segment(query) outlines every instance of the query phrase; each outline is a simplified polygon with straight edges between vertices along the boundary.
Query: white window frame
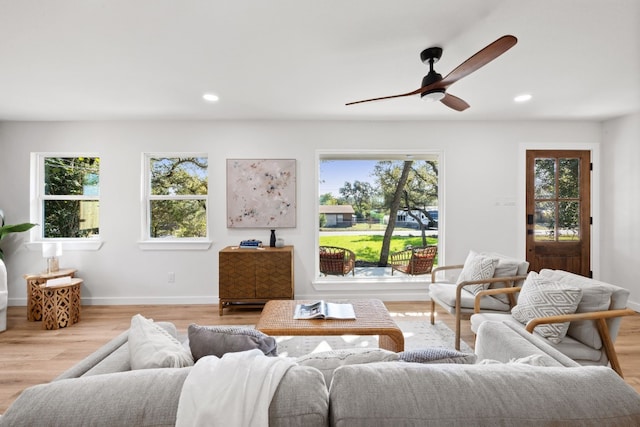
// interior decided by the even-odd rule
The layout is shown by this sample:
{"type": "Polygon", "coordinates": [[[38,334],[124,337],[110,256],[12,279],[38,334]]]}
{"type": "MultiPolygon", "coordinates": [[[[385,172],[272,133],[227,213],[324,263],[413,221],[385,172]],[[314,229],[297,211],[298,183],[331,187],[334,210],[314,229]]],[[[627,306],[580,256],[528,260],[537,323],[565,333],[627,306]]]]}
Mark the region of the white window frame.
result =
{"type": "MultiPolygon", "coordinates": [[[[331,150],[316,150],[315,163],[315,217],[319,218],[319,205],[320,193],[319,189],[320,175],[320,161],[328,159],[353,160],[423,160],[428,157],[437,157],[439,170],[438,183],[438,208],[439,212],[438,231],[438,259],[440,265],[444,265],[444,230],[445,226],[444,219],[444,153],[440,150],[401,149],[387,150],[344,150],[335,149],[331,150]]],[[[363,290],[363,286],[368,290],[373,290],[383,292],[387,291],[412,290],[424,290],[428,283],[424,276],[407,276],[395,275],[370,277],[336,276],[329,276],[315,275],[311,285],[317,290],[344,293],[363,290]]],[[[319,272],[319,228],[315,229],[315,273],[319,272]]]]}
{"type": "MultiPolygon", "coordinates": [[[[151,176],[149,167],[151,158],[162,157],[170,158],[189,157],[204,157],[209,158],[209,154],[201,152],[147,152],[142,154],[141,179],[141,239],[138,243],[140,249],[145,250],[207,250],[211,247],[212,243],[209,237],[209,193],[205,196],[179,195],[169,197],[170,199],[179,200],[199,200],[204,199],[207,206],[207,214],[206,237],[198,238],[173,238],[171,237],[159,239],[150,237],[150,231],[151,217],[150,202],[153,200],[163,200],[169,198],[165,196],[157,196],[151,194],[151,176]]],[[[207,173],[209,179],[210,173],[208,168],[207,173]]]]}
{"type": "MultiPolygon", "coordinates": [[[[37,152],[31,153],[30,166],[30,221],[41,226],[31,228],[27,247],[31,250],[41,250],[42,243],[47,242],[61,242],[63,250],[99,250],[103,243],[100,235],[83,238],[45,238],[43,234],[44,220],[44,213],[43,208],[45,200],[57,199],[80,200],[97,200],[100,204],[101,190],[98,192],[98,196],[85,196],[81,195],[59,196],[49,196],[45,195],[45,184],[44,159],[49,158],[92,157],[101,158],[100,154],[93,152],[37,152]]],[[[102,176],[101,170],[100,175],[99,186],[101,186],[102,176]]],[[[102,222],[100,214],[99,221],[102,222]]]]}

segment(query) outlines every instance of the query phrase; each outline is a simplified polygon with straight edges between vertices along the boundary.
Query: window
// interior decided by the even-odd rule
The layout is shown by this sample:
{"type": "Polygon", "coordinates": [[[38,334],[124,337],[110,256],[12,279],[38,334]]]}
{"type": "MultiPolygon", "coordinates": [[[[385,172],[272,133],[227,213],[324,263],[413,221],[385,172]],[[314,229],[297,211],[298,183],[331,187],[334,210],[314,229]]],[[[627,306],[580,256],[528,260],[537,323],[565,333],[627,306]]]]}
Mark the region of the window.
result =
{"type": "Polygon", "coordinates": [[[34,204],[32,208],[37,223],[41,225],[35,233],[39,233],[38,238],[32,240],[61,239],[73,240],[94,239],[100,236],[100,157],[92,155],[46,154],[34,154],[32,158],[35,188],[34,204]]]}
{"type": "MultiPolygon", "coordinates": [[[[330,246],[348,249],[356,253],[356,267],[354,276],[325,276],[317,272],[322,281],[338,281],[391,277],[390,255],[410,247],[439,245],[442,236],[439,221],[439,152],[419,152],[403,153],[387,151],[377,153],[318,152],[318,246],[330,246]],[[391,234],[385,232],[390,228],[391,234]]],[[[410,276],[393,275],[393,279],[408,280],[410,276]]]]}
{"type": "Polygon", "coordinates": [[[143,227],[143,234],[144,240],[184,241],[189,240],[196,241],[208,239],[207,213],[208,197],[208,155],[189,153],[179,153],[175,154],[144,154],[145,199],[143,227]]]}

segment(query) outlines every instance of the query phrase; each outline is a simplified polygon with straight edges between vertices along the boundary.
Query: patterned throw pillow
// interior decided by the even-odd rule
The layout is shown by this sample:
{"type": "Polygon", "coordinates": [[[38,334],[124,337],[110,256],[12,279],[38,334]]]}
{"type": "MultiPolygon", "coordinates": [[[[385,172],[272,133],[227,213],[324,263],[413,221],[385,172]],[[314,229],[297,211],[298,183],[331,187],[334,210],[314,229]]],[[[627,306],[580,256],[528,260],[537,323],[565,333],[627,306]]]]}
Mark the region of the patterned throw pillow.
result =
{"type": "MultiPolygon", "coordinates": [[[[470,252],[465,261],[464,266],[457,280],[456,284],[459,284],[464,281],[469,281],[484,280],[492,278],[496,267],[499,261],[497,258],[492,258],[481,255],[471,251],[470,252]]],[[[479,284],[477,285],[471,285],[464,288],[475,295],[479,292],[488,288],[490,284],[479,284]]]]}
{"type": "Polygon", "coordinates": [[[473,364],[477,361],[477,356],[473,353],[464,353],[451,349],[439,347],[414,350],[408,350],[398,353],[400,360],[405,362],[420,363],[424,364],[435,363],[473,364]]]}
{"type": "MultiPolygon", "coordinates": [[[[524,324],[535,318],[575,313],[582,296],[582,290],[576,287],[568,286],[545,278],[534,272],[529,272],[518,298],[517,304],[512,311],[512,315],[515,319],[524,324]]],[[[569,326],[569,322],[546,324],[535,327],[536,332],[556,344],[560,343],[562,339],[566,334],[569,326]]]]}

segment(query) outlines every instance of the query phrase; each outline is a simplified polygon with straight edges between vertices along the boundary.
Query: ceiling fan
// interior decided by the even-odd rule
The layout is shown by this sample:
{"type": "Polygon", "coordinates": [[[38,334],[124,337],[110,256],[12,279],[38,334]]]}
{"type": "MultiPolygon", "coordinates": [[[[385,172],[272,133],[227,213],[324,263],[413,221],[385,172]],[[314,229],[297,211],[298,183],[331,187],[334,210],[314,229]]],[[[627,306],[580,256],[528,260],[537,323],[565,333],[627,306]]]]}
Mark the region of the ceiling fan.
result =
{"type": "Polygon", "coordinates": [[[422,62],[429,65],[430,70],[428,74],[423,78],[421,87],[413,91],[406,93],[362,100],[347,103],[346,106],[351,105],[368,102],[414,95],[419,94],[424,99],[435,101],[440,101],[447,106],[457,111],[463,111],[469,108],[469,104],[463,100],[446,92],[447,88],[457,81],[482,67],[507,51],[517,43],[517,38],[511,35],[506,35],[501,37],[476,53],[469,58],[452,71],[445,77],[435,71],[433,66],[440,58],[442,54],[442,47],[430,47],[421,52],[421,58],[422,62]]]}

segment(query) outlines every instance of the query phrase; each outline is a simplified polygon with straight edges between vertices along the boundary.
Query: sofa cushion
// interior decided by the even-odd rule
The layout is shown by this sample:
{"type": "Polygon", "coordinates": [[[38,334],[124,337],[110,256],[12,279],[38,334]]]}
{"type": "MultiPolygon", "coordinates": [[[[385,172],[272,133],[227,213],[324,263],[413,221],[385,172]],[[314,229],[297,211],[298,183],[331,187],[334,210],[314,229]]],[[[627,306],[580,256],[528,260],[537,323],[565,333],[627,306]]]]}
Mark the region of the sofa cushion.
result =
{"type": "MultiPolygon", "coordinates": [[[[546,279],[534,272],[530,272],[520,292],[517,304],[512,311],[512,315],[515,319],[524,324],[535,318],[575,313],[582,295],[581,289],[565,285],[546,279]]],[[[536,332],[556,344],[560,342],[565,335],[569,326],[569,322],[546,324],[536,327],[536,332]]]]}
{"type": "Polygon", "coordinates": [[[21,394],[0,419],[0,426],[24,427],[29,426],[55,427],[60,426],[71,427],[92,426],[96,427],[129,426],[175,426],[176,414],[181,388],[190,369],[166,368],[164,369],[149,369],[61,380],[28,388],[21,394]]]}
{"type": "Polygon", "coordinates": [[[300,365],[313,367],[317,369],[323,374],[327,388],[331,383],[334,371],[339,367],[348,365],[390,361],[394,361],[399,360],[399,354],[388,350],[373,348],[356,348],[352,349],[343,349],[312,353],[297,358],[296,362],[300,365]]]}
{"type": "Polygon", "coordinates": [[[330,392],[330,410],[331,427],[417,426],[520,426],[531,427],[545,425],[593,427],[631,425],[640,425],[640,395],[611,369],[604,367],[583,367],[569,368],[532,366],[521,364],[487,365],[445,364],[374,363],[362,365],[345,366],[336,370],[330,392]],[[505,402],[520,402],[520,404],[509,404],[505,402]],[[594,396],[594,385],[598,386],[594,396]]]}
{"type": "Polygon", "coordinates": [[[169,367],[174,368],[192,366],[194,362],[189,351],[184,348],[180,342],[165,329],[142,315],[138,314],[132,317],[128,337],[128,341],[131,369],[165,368],[169,367]]]}
{"type": "Polygon", "coordinates": [[[468,363],[472,364],[476,362],[477,356],[473,353],[465,353],[453,349],[438,347],[433,347],[424,349],[408,350],[398,353],[399,360],[406,362],[417,363],[468,363]]]}
{"type": "MultiPolygon", "coordinates": [[[[147,426],[152,427],[175,426],[178,405],[183,383],[192,368],[149,369],[62,380],[27,388],[0,418],[0,426],[23,427],[39,426],[46,427],[78,427],[147,426]]],[[[281,380],[269,407],[269,427],[323,427],[328,425],[328,393],[322,376],[314,367],[292,366],[281,380]]],[[[211,387],[221,386],[212,381],[211,387]]],[[[224,425],[224,419],[220,419],[220,425],[224,425]]]]}
{"type": "MultiPolygon", "coordinates": [[[[462,270],[457,280],[456,284],[459,284],[465,281],[470,281],[483,280],[492,278],[499,260],[496,258],[488,257],[478,254],[473,251],[470,251],[466,259],[462,270]]],[[[488,288],[490,284],[480,284],[476,285],[465,286],[465,289],[475,295],[479,292],[488,288]]]]}
{"type": "Polygon", "coordinates": [[[188,328],[188,340],[192,355],[195,361],[205,356],[212,355],[220,357],[229,352],[237,352],[255,349],[261,350],[265,355],[272,356],[277,356],[277,346],[275,338],[269,336],[253,328],[237,326],[202,326],[195,324],[191,324],[188,328]]]}

